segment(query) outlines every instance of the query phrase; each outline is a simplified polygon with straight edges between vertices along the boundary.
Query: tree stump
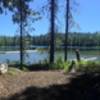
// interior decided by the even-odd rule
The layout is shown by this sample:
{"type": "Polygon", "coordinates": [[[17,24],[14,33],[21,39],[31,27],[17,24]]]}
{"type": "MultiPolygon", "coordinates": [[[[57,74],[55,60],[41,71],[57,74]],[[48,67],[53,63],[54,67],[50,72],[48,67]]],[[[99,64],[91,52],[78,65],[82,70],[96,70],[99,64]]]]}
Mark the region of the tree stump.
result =
{"type": "Polygon", "coordinates": [[[79,62],[81,60],[80,53],[79,49],[76,49],[75,52],[77,61],[79,62]]]}
{"type": "Polygon", "coordinates": [[[69,67],[69,72],[71,73],[75,73],[76,71],[76,64],[74,60],[72,60],[71,65],[69,67]]]}

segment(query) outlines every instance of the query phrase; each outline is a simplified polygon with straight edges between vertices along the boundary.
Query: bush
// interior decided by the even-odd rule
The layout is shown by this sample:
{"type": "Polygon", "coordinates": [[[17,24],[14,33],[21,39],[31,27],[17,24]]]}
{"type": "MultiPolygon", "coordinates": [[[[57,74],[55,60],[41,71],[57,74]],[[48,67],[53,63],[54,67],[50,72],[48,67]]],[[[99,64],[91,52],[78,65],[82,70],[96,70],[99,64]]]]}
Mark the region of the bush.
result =
{"type": "Polygon", "coordinates": [[[52,69],[62,69],[67,70],[70,63],[71,62],[67,62],[63,61],[64,60],[60,57],[59,57],[54,64],[50,65],[52,66],[52,69]]]}
{"type": "Polygon", "coordinates": [[[78,65],[77,63],[78,69],[78,71],[89,72],[100,72],[100,63],[99,62],[89,61],[81,61],[81,63],[80,61],[78,65]]]}

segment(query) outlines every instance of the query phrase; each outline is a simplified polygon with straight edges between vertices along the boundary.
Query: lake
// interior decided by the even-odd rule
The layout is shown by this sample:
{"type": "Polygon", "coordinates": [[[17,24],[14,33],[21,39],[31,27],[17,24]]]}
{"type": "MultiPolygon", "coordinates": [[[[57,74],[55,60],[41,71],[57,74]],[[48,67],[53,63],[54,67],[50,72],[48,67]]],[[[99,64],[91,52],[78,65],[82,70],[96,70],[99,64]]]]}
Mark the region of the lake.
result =
{"type": "MultiPolygon", "coordinates": [[[[33,64],[43,62],[44,60],[48,60],[49,59],[49,55],[47,51],[43,51],[33,50],[27,50],[26,53],[27,51],[27,55],[25,55],[24,60],[25,58],[25,63],[29,64],[33,64]]],[[[20,52],[18,51],[7,51],[4,53],[1,52],[0,55],[0,63],[11,62],[16,62],[20,60],[20,52]]],[[[86,50],[88,51],[84,50],[82,51],[80,51],[81,57],[82,59],[87,60],[91,60],[96,61],[100,60],[100,51],[98,50],[86,50]]],[[[75,60],[76,59],[75,52],[71,50],[69,51],[68,52],[68,60],[73,60],[74,59],[75,60]]],[[[58,60],[56,59],[60,58],[64,59],[64,52],[63,51],[59,51],[55,53],[55,59],[58,60]]]]}

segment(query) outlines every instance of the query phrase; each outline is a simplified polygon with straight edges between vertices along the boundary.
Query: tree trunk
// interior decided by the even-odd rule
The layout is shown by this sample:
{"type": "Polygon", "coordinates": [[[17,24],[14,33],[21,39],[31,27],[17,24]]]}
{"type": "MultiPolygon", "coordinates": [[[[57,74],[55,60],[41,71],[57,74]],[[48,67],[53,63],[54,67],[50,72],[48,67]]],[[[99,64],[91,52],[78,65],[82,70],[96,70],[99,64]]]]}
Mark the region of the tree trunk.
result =
{"type": "Polygon", "coordinates": [[[23,67],[23,63],[24,59],[23,58],[24,54],[23,49],[23,19],[22,10],[23,12],[22,8],[23,10],[22,5],[22,0],[20,0],[20,66],[21,70],[23,67]]]}
{"type": "Polygon", "coordinates": [[[81,60],[80,53],[79,49],[76,49],[75,52],[77,61],[80,62],[81,60]]]}
{"type": "Polygon", "coordinates": [[[50,22],[51,22],[50,35],[50,63],[54,63],[54,58],[55,44],[55,0],[51,0],[50,2],[51,8],[50,6],[51,13],[51,17],[50,22]]]}
{"type": "Polygon", "coordinates": [[[70,6],[69,8],[70,3],[69,0],[66,0],[66,16],[65,20],[66,18],[65,22],[66,20],[65,31],[65,41],[64,45],[65,49],[64,48],[65,53],[65,57],[64,60],[67,61],[68,57],[68,38],[69,26],[69,14],[70,6]]]}

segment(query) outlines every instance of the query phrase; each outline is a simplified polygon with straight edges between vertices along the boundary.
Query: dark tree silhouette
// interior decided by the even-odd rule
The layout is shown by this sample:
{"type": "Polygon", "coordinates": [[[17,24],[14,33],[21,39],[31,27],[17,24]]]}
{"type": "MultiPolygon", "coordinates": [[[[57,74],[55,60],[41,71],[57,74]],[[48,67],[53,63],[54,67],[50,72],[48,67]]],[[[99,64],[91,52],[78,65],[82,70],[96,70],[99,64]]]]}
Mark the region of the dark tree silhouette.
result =
{"type": "Polygon", "coordinates": [[[51,30],[50,35],[50,63],[54,63],[54,58],[55,44],[55,12],[56,14],[55,9],[55,2],[56,4],[55,0],[50,0],[50,9],[51,15],[50,13],[51,17],[50,19],[51,25],[50,32],[51,30]]]}
{"type": "Polygon", "coordinates": [[[79,4],[74,0],[66,0],[66,4],[65,13],[65,38],[64,47],[65,45],[64,52],[65,50],[64,54],[65,52],[65,57],[64,58],[66,62],[68,59],[68,47],[69,43],[68,45],[69,40],[68,42],[69,38],[69,33],[72,33],[69,31],[72,27],[77,26],[75,27],[79,28],[79,25],[75,22],[73,14],[74,9],[75,11],[75,5],[77,7],[79,4]]]}
{"type": "Polygon", "coordinates": [[[1,0],[0,3],[0,13],[2,14],[3,13],[5,8],[12,12],[13,12],[12,19],[14,23],[18,23],[20,27],[20,65],[22,69],[23,61],[23,34],[24,24],[26,24],[28,15],[29,15],[31,10],[30,9],[28,5],[28,3],[32,0],[27,1],[21,0],[1,0]]]}
{"type": "Polygon", "coordinates": [[[69,16],[70,4],[70,0],[66,0],[66,11],[65,9],[66,13],[66,17],[65,15],[66,19],[65,17],[66,21],[65,19],[66,23],[65,28],[65,46],[64,44],[65,50],[64,48],[65,54],[65,61],[67,61],[68,51],[68,38],[69,26],[69,16]]]}
{"type": "Polygon", "coordinates": [[[22,0],[20,0],[20,67],[22,70],[24,58],[22,57],[24,57],[23,48],[23,11],[22,13],[23,9],[23,5],[22,2],[23,4],[22,0]]]}
{"type": "Polygon", "coordinates": [[[26,29],[25,29],[28,25],[29,18],[30,19],[31,19],[31,23],[34,18],[35,19],[34,17],[33,19],[31,18],[29,17],[31,16],[32,17],[38,15],[38,13],[32,10],[29,5],[30,2],[34,0],[0,0],[0,14],[2,14],[5,10],[8,11],[8,10],[12,12],[13,14],[12,13],[12,18],[13,22],[18,24],[20,28],[19,32],[20,30],[20,60],[21,70],[22,68],[23,63],[24,59],[24,56],[23,58],[24,54],[24,50],[23,37],[26,32],[26,29]]]}

